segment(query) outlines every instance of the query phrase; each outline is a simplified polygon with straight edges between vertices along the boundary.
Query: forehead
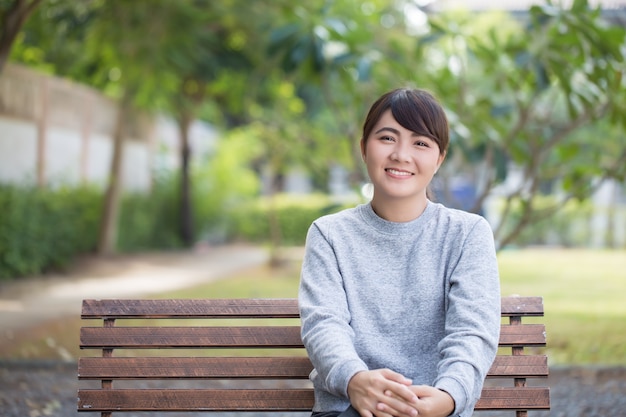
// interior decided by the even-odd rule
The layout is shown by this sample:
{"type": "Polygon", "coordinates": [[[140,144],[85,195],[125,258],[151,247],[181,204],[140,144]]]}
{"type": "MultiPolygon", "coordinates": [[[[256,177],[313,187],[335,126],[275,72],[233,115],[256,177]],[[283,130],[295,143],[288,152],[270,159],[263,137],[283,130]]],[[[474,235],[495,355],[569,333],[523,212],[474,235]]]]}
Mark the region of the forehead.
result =
{"type": "Polygon", "coordinates": [[[407,130],[399,124],[397,120],[392,116],[391,110],[386,110],[381,116],[378,120],[374,126],[373,133],[383,127],[390,127],[399,128],[407,130]]]}
{"type": "Polygon", "coordinates": [[[379,133],[382,131],[387,132],[402,134],[409,134],[412,136],[422,136],[417,133],[411,130],[406,128],[399,123],[394,117],[391,110],[386,110],[381,116],[374,126],[372,130],[371,135],[379,133]]]}

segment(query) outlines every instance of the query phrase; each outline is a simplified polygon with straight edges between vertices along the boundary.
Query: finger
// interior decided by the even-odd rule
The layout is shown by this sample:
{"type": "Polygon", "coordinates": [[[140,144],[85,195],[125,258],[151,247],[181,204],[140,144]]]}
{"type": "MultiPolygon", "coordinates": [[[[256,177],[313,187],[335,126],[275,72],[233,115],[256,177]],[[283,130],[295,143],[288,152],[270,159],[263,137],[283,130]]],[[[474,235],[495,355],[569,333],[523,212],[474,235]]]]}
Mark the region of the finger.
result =
{"type": "Polygon", "coordinates": [[[387,396],[393,397],[399,400],[412,404],[416,404],[418,401],[418,397],[412,390],[407,387],[403,385],[392,385],[387,388],[383,393],[387,396]]]}
{"type": "Polygon", "coordinates": [[[412,380],[399,373],[396,372],[389,369],[384,369],[383,372],[383,376],[388,379],[397,383],[408,386],[412,384],[412,380]]]}
{"type": "MultiPolygon", "coordinates": [[[[387,403],[379,402],[377,406],[377,410],[381,411],[386,414],[396,417],[417,417],[418,413],[417,410],[411,407],[407,407],[404,403],[399,402],[397,408],[396,406],[392,406],[387,403]]],[[[377,417],[380,417],[379,413],[375,413],[377,417]]]]}

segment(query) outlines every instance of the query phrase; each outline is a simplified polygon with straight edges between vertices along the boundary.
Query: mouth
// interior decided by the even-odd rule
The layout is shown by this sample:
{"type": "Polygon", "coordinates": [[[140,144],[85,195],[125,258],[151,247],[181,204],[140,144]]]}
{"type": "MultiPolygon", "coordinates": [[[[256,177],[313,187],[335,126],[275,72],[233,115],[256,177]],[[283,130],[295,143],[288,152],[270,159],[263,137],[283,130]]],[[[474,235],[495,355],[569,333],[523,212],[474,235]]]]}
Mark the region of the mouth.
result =
{"type": "Polygon", "coordinates": [[[392,168],[386,168],[385,171],[390,174],[396,176],[402,177],[406,177],[413,176],[414,174],[410,172],[402,170],[400,170],[392,168]]]}

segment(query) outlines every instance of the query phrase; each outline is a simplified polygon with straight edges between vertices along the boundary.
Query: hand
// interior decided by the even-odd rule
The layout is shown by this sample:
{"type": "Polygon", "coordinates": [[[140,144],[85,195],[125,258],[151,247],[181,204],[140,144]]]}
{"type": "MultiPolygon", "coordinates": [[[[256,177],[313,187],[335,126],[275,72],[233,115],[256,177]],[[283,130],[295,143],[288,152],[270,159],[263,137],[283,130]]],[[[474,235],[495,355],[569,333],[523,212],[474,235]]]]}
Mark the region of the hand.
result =
{"type": "MultiPolygon", "coordinates": [[[[454,411],[455,407],[454,399],[446,392],[430,386],[422,385],[417,386],[412,386],[409,388],[418,398],[417,402],[406,404],[413,406],[418,413],[419,417],[447,417],[454,411]]],[[[395,396],[395,394],[391,391],[387,391],[384,393],[388,396],[395,396]]],[[[396,400],[400,400],[400,398],[396,396],[396,400]]]]}
{"type": "Polygon", "coordinates": [[[388,369],[379,369],[359,372],[353,376],[348,385],[348,393],[352,406],[359,412],[362,417],[417,417],[417,405],[418,397],[410,389],[412,381],[400,374],[388,369]]]}

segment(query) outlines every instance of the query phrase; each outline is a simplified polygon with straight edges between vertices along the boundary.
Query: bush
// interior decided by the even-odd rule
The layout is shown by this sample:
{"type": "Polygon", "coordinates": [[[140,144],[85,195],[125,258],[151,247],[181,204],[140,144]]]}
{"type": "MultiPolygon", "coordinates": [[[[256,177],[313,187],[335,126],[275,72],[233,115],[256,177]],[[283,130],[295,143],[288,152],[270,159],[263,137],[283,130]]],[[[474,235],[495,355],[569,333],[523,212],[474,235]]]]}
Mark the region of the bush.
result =
{"type": "MultiPolygon", "coordinates": [[[[17,278],[22,276],[39,274],[64,267],[77,255],[94,252],[97,246],[103,202],[103,192],[91,187],[66,188],[54,189],[0,185],[0,272],[0,279],[17,278]]],[[[178,230],[178,198],[172,181],[165,181],[156,185],[150,194],[125,194],[122,198],[118,230],[118,250],[124,252],[155,249],[169,249],[181,246],[178,230]]]]}
{"type": "Polygon", "coordinates": [[[95,189],[87,187],[73,188],[63,188],[54,190],[0,185],[0,265],[0,279],[41,273],[51,269],[65,266],[75,254],[92,251],[96,245],[102,198],[101,194],[95,189]]]}
{"type": "Polygon", "coordinates": [[[118,228],[118,236],[117,249],[121,252],[130,252],[144,250],[178,248],[182,246],[179,230],[179,223],[178,194],[173,178],[169,178],[156,184],[150,193],[139,193],[125,194],[122,198],[118,228]]]}
{"type": "Polygon", "coordinates": [[[282,245],[304,245],[308,229],[313,221],[323,215],[333,213],[349,206],[332,202],[328,196],[318,194],[307,196],[294,196],[282,195],[274,197],[274,202],[270,197],[260,198],[253,202],[239,207],[233,211],[230,217],[230,236],[235,239],[258,243],[266,243],[271,242],[271,231],[270,227],[272,216],[275,216],[282,245]]]}

